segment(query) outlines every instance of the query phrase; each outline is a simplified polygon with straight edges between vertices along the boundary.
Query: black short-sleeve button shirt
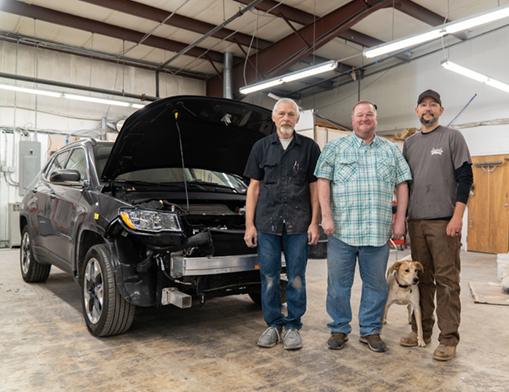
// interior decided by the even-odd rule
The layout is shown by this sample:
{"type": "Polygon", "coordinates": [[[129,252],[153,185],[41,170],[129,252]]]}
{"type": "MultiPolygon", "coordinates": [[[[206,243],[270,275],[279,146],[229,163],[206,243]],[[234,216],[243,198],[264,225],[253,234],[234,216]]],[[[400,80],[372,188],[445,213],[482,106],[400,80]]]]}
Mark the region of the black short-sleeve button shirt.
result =
{"type": "Polygon", "coordinates": [[[253,146],[244,172],[244,176],[260,181],[260,192],[255,214],[255,226],[258,231],[269,234],[281,235],[285,227],[288,234],[302,234],[307,232],[312,216],[310,197],[309,183],[318,181],[313,173],[320,153],[317,143],[311,139],[294,132],[294,137],[288,147],[284,150],[276,132],[260,140],[253,146]]]}

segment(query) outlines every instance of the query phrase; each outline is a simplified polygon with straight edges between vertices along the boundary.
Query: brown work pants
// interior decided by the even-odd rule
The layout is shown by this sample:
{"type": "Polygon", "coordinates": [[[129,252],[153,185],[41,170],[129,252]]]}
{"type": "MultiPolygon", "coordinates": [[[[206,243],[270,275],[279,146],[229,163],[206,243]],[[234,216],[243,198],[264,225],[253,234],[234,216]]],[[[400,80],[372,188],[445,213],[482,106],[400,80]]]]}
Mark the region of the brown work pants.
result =
{"type": "MultiPolygon", "coordinates": [[[[423,336],[426,338],[431,337],[435,320],[434,315],[435,306],[434,301],[436,292],[436,312],[440,333],[438,339],[440,343],[450,346],[457,346],[459,339],[459,328],[461,316],[460,289],[460,236],[452,237],[447,236],[446,231],[448,221],[436,220],[409,220],[408,224],[411,247],[412,260],[420,262],[423,266],[423,271],[419,273],[419,279],[420,302],[422,318],[423,336]]],[[[414,318],[412,318],[412,331],[418,331],[414,318]]]]}

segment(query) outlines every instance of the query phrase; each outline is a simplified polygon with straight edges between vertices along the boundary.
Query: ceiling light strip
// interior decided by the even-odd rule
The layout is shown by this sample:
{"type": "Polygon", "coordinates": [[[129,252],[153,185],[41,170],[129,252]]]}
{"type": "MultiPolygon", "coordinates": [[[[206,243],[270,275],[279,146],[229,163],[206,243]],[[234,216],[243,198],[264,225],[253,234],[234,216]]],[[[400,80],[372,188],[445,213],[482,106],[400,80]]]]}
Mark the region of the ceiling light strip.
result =
{"type": "Polygon", "coordinates": [[[245,86],[239,89],[240,93],[244,94],[248,94],[253,92],[258,91],[271,87],[305,78],[319,74],[331,71],[337,68],[338,62],[334,60],[330,60],[330,61],[309,67],[300,70],[275,78],[270,79],[257,83],[245,86]]]}
{"type": "Polygon", "coordinates": [[[96,97],[63,93],[59,92],[46,90],[35,88],[30,88],[14,85],[0,83],[0,90],[7,90],[24,93],[47,96],[58,98],[65,98],[73,100],[85,101],[90,102],[111,105],[125,107],[130,107],[138,109],[143,107],[147,104],[134,103],[96,97]]]}
{"type": "Polygon", "coordinates": [[[110,105],[126,107],[130,106],[130,104],[126,102],[112,100],[88,96],[84,96],[71,94],[64,94],[64,98],[75,100],[90,102],[99,103],[110,105]]]}
{"type": "Polygon", "coordinates": [[[442,67],[448,70],[452,71],[461,75],[486,84],[490,86],[501,90],[509,93],[509,85],[496,80],[477,72],[451,62],[448,60],[444,60],[441,64],[442,67]]]}
{"type": "Polygon", "coordinates": [[[499,8],[476,16],[465,18],[455,22],[451,22],[440,27],[418,35],[378,46],[364,51],[363,55],[368,58],[372,58],[430,41],[439,38],[448,34],[452,34],[471,28],[496,21],[504,18],[509,17],[509,6],[505,7],[499,8]]]}
{"type": "Polygon", "coordinates": [[[62,93],[54,92],[46,90],[42,90],[38,89],[28,88],[20,86],[5,84],[0,84],[0,89],[26,93],[40,95],[55,97],[62,97],[63,95],[62,93]]]}

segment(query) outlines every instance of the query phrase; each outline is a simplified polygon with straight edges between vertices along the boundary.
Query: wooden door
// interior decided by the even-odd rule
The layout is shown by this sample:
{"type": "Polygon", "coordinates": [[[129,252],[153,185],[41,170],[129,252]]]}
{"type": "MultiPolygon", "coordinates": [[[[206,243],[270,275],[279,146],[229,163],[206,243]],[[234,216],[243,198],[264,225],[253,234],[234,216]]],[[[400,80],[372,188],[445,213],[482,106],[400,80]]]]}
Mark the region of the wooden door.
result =
{"type": "Polygon", "coordinates": [[[468,208],[467,251],[500,254],[509,252],[509,155],[492,155],[472,157],[473,165],[474,185],[473,194],[469,201],[468,208]]]}

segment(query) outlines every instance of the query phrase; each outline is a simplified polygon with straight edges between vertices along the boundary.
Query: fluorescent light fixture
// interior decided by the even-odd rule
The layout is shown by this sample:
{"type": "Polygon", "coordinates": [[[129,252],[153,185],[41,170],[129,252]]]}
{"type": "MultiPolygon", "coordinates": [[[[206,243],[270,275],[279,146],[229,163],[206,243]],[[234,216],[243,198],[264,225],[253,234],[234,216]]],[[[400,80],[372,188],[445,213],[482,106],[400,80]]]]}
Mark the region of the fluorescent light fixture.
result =
{"type": "Polygon", "coordinates": [[[27,93],[32,94],[49,96],[54,97],[62,97],[63,94],[61,93],[44,90],[28,88],[20,86],[5,84],[0,84],[0,89],[8,90],[27,93]]]}
{"type": "Polygon", "coordinates": [[[300,70],[284,75],[280,78],[285,82],[291,82],[300,79],[326,72],[334,70],[337,66],[337,61],[331,59],[330,61],[313,66],[300,70]]]}
{"type": "Polygon", "coordinates": [[[484,83],[490,86],[501,90],[509,93],[509,85],[498,81],[493,79],[489,79],[484,83]]]}
{"type": "Polygon", "coordinates": [[[502,19],[509,16],[509,6],[504,8],[499,8],[480,15],[469,18],[462,19],[456,22],[452,22],[446,25],[445,29],[448,34],[453,34],[460,31],[479,26],[488,23],[502,19]]]}
{"type": "Polygon", "coordinates": [[[239,89],[240,93],[245,94],[249,94],[253,92],[261,90],[278,85],[282,84],[283,82],[281,78],[277,78],[279,79],[272,79],[258,83],[246,86],[239,89]]]}
{"type": "Polygon", "coordinates": [[[283,97],[281,97],[276,95],[272,93],[268,93],[268,97],[269,97],[277,101],[283,97]]]}
{"type": "Polygon", "coordinates": [[[488,23],[505,18],[509,16],[509,6],[496,9],[473,17],[465,18],[455,22],[451,22],[433,30],[418,35],[393,42],[377,46],[371,49],[367,49],[363,53],[365,57],[370,58],[375,57],[427,42],[441,37],[448,34],[452,34],[488,23]]]}
{"type": "Polygon", "coordinates": [[[244,94],[248,94],[253,92],[262,90],[267,88],[301,79],[311,76],[330,71],[334,70],[337,66],[338,62],[334,60],[330,60],[330,61],[309,67],[275,78],[243,87],[239,89],[240,93],[244,94]]]}
{"type": "Polygon", "coordinates": [[[509,93],[509,85],[506,84],[479,73],[458,65],[447,60],[444,60],[441,64],[444,68],[477,81],[484,83],[490,86],[501,90],[509,93]]]}
{"type": "Polygon", "coordinates": [[[485,83],[488,78],[487,76],[481,74],[458,65],[447,60],[441,63],[442,67],[449,70],[467,77],[475,80],[482,83],[485,83]]]}
{"type": "Polygon", "coordinates": [[[130,104],[126,102],[117,101],[108,99],[98,98],[89,96],[85,96],[69,94],[65,93],[63,98],[68,98],[68,99],[84,101],[112,105],[119,106],[128,107],[130,104]]]}
{"type": "Polygon", "coordinates": [[[367,50],[363,53],[365,57],[370,58],[376,57],[384,54],[396,51],[423,43],[429,41],[439,38],[443,35],[443,30],[437,29],[412,37],[396,41],[388,44],[377,46],[375,48],[367,50]]]}
{"type": "Polygon", "coordinates": [[[147,103],[133,103],[121,101],[110,99],[106,99],[88,96],[77,95],[64,93],[38,89],[39,88],[30,88],[19,86],[7,84],[0,83],[0,89],[8,90],[25,93],[48,96],[52,97],[61,98],[66,98],[74,100],[78,100],[91,102],[112,105],[126,107],[131,107],[137,109],[145,107],[147,103]]]}

